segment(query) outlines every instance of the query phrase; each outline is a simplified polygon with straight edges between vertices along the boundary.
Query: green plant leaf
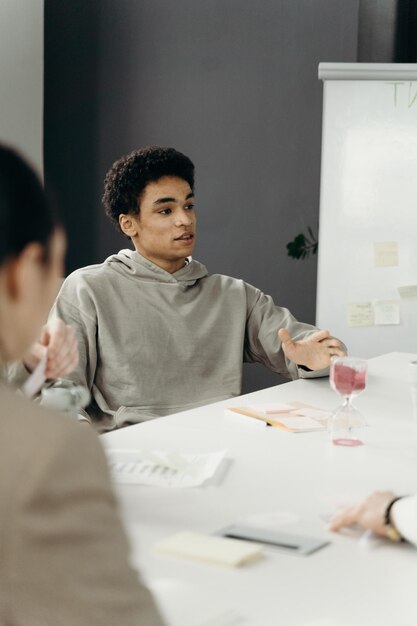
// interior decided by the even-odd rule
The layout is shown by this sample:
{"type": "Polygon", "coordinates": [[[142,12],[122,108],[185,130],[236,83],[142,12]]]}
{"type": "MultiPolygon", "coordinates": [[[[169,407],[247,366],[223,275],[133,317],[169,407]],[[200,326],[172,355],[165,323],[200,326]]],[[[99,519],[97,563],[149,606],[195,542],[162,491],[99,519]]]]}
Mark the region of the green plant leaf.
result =
{"type": "Polygon", "coordinates": [[[310,226],[307,229],[310,236],[311,240],[303,233],[299,233],[293,240],[286,244],[287,252],[288,256],[297,259],[304,259],[309,257],[310,253],[314,255],[317,254],[318,247],[318,243],[317,239],[312,230],[310,226]]]}

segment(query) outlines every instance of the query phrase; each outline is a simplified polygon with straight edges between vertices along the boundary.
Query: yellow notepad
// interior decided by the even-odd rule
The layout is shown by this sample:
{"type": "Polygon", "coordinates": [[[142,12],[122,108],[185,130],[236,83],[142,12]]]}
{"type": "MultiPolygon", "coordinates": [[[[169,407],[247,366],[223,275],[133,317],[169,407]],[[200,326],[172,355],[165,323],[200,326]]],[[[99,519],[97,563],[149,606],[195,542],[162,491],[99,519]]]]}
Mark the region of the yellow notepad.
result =
{"type": "Polygon", "coordinates": [[[157,543],[155,547],[158,551],[193,559],[224,565],[231,567],[236,567],[256,559],[262,555],[263,551],[260,545],[239,540],[186,531],[177,533],[157,543]]]}
{"type": "Polygon", "coordinates": [[[243,406],[239,407],[228,407],[225,411],[225,416],[241,416],[245,418],[251,418],[256,421],[279,428],[293,433],[302,432],[308,432],[325,430],[329,413],[318,408],[299,402],[293,402],[289,404],[277,403],[275,412],[273,404],[243,406]]]}

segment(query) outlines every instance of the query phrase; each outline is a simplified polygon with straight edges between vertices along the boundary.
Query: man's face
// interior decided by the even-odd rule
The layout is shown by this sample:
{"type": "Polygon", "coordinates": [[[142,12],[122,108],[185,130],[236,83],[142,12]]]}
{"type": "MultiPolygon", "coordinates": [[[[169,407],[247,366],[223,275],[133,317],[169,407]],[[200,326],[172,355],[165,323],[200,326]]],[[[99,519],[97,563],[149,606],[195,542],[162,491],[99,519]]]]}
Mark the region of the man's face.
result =
{"type": "Polygon", "coordinates": [[[156,181],[149,183],[145,188],[140,201],[140,210],[138,215],[129,215],[133,229],[131,237],[137,251],[142,255],[167,271],[172,273],[184,266],[185,258],[192,254],[195,243],[196,221],[194,202],[194,195],[188,183],[184,180],[177,177],[165,176],[156,181]]]}

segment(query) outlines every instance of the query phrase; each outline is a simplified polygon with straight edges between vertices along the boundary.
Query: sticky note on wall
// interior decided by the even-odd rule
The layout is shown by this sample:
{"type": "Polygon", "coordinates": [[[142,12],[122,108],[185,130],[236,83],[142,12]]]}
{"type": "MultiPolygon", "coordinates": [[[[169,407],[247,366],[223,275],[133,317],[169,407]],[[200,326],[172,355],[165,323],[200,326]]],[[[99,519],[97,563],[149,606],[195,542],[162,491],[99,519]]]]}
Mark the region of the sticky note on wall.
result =
{"type": "Polygon", "coordinates": [[[372,302],[354,302],[352,303],[348,303],[347,308],[347,325],[350,327],[366,327],[374,325],[374,314],[372,302]]]}
{"type": "Polygon", "coordinates": [[[393,300],[382,300],[374,302],[374,321],[375,325],[396,325],[400,324],[400,305],[399,301],[393,300]]]}
{"type": "Polygon", "coordinates": [[[409,286],[404,286],[398,287],[398,291],[401,298],[404,299],[410,299],[417,298],[417,285],[407,285],[409,286]]]}
{"type": "Polygon", "coordinates": [[[374,242],[374,267],[390,267],[399,265],[399,250],[397,242],[374,242]]]}

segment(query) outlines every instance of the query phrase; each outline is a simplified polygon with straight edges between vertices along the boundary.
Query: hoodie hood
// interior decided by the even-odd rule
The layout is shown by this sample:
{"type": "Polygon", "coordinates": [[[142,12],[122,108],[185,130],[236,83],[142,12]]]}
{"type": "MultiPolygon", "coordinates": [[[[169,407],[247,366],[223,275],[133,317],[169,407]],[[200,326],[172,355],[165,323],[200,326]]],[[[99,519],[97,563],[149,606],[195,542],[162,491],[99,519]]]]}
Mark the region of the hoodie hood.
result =
{"type": "Polygon", "coordinates": [[[143,281],[161,283],[181,283],[185,286],[190,286],[195,285],[196,281],[207,276],[208,272],[204,265],[190,258],[189,262],[182,268],[176,272],[172,274],[166,271],[144,257],[136,251],[128,249],[123,249],[116,254],[112,255],[105,260],[105,264],[109,265],[116,271],[132,277],[137,277],[143,281]]]}

